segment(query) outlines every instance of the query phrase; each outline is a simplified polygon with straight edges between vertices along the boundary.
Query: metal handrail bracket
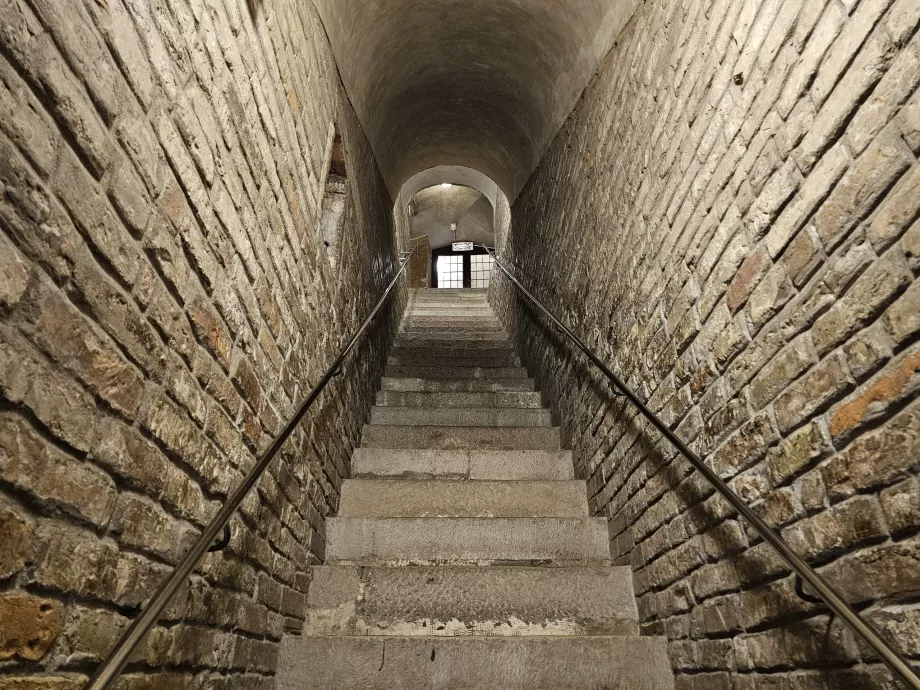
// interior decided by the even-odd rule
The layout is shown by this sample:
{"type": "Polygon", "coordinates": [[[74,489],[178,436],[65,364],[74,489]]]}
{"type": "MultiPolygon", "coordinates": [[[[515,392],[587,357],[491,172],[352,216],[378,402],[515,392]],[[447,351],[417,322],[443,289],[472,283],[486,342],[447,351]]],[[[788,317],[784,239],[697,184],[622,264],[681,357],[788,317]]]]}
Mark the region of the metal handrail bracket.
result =
{"type": "Polygon", "coordinates": [[[103,690],[110,687],[117,678],[136,649],[159,619],[176,593],[206,553],[213,548],[217,536],[224,531],[233,515],[256,484],[286,441],[329,382],[341,369],[345,358],[357,343],[384,304],[411,259],[412,253],[402,258],[398,270],[371,312],[334,361],[326,370],[319,382],[308,394],[296,412],[260,457],[256,463],[202,532],[170,574],[161,584],[138,616],[124,633],[106,659],[102,662],[86,685],[84,690],[103,690]]]}
{"type": "Polygon", "coordinates": [[[900,653],[883,637],[822,577],[803,559],[742,499],[685,443],[615,374],[567,327],[538,299],[526,288],[494,254],[494,249],[480,244],[489,254],[495,263],[521,292],[550,319],[556,328],[566,334],[585,355],[599,368],[610,381],[641,413],[713,486],[780,556],[799,578],[807,583],[824,604],[879,656],[897,678],[912,690],[920,690],[920,676],[900,653]]]}

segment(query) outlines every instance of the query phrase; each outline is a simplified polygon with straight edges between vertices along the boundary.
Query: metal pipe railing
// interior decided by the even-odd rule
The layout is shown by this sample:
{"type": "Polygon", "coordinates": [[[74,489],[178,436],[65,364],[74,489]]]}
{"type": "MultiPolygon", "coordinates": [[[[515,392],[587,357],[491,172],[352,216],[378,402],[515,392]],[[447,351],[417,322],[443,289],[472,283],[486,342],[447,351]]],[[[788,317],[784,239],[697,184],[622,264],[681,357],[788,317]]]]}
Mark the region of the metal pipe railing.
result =
{"type": "Polygon", "coordinates": [[[135,650],[159,619],[173,597],[226,526],[247,495],[254,487],[285,442],[332,378],[340,372],[345,358],[354,347],[377,314],[392,291],[414,252],[413,248],[401,261],[400,267],[371,312],[334,361],[327,369],[317,385],[311,390],[291,419],[262,454],[257,462],[237,487],[173,570],[156,591],[143,609],[87,683],[84,690],[103,690],[110,687],[120,674],[135,650]]]}
{"type": "Polygon", "coordinates": [[[642,414],[707,480],[736,510],[780,556],[799,578],[807,583],[833,613],[841,618],[853,632],[878,655],[896,677],[912,690],[920,690],[920,676],[900,653],[849,605],[843,597],[803,559],[765,522],[690,448],[652,411],[648,408],[626,384],[615,374],[567,327],[538,299],[525,287],[495,255],[493,249],[481,244],[495,263],[521,292],[548,317],[553,324],[570,339],[603,373],[616,388],[639,409],[642,414]]]}

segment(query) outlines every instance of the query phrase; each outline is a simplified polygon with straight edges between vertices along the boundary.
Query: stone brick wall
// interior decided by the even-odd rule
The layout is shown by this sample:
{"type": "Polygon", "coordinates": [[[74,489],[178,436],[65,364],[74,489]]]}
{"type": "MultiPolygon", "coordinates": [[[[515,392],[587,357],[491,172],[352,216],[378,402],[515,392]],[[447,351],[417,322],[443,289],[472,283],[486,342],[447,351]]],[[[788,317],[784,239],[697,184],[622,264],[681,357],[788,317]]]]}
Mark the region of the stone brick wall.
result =
{"type": "MultiPolygon", "coordinates": [[[[344,95],[322,27],[310,1],[279,0],[0,0],[0,472],[0,688],[70,690],[82,682],[313,384],[376,300],[396,266],[392,204],[360,127],[344,95]],[[323,246],[319,220],[335,122],[343,136],[348,169],[347,218],[335,271],[323,246]]],[[[129,667],[120,688],[270,688],[280,636],[300,629],[311,565],[324,558],[324,518],[337,508],[339,491],[381,368],[389,314],[373,329],[233,521],[230,549],[208,557],[129,667]]]]}
{"type": "MultiPolygon", "coordinates": [[[[529,287],[578,332],[798,550],[907,655],[920,658],[920,400],[920,220],[920,37],[918,0],[648,0],[638,10],[517,201],[503,254],[529,287]]],[[[774,555],[626,403],[614,398],[597,374],[501,280],[491,295],[559,415],[588,485],[594,512],[608,516],[613,554],[633,567],[644,632],[667,635],[679,688],[886,688],[887,671],[826,610],[796,598],[793,578],[774,555]]]]}

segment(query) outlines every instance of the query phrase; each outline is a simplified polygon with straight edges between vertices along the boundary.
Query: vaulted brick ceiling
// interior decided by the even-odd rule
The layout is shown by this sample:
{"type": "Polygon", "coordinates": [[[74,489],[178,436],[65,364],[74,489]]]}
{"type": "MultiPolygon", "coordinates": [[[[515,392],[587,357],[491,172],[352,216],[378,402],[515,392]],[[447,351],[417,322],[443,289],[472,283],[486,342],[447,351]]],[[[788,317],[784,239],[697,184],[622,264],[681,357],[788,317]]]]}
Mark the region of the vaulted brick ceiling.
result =
{"type": "Polygon", "coordinates": [[[438,165],[467,166],[489,175],[512,200],[517,195],[640,0],[314,0],[328,33],[345,86],[367,134],[394,198],[404,182],[416,173],[438,165]]]}

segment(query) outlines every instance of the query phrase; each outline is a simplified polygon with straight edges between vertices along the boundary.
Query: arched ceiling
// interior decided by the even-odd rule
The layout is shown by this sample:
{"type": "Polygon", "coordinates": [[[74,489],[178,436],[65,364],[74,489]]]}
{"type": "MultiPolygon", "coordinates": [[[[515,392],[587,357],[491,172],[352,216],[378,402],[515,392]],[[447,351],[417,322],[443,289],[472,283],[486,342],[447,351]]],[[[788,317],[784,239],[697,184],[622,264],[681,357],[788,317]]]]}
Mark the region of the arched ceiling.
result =
{"type": "Polygon", "coordinates": [[[494,244],[493,225],[493,208],[489,199],[476,189],[464,186],[445,187],[437,185],[420,191],[412,197],[413,213],[410,217],[410,237],[415,238],[427,234],[432,249],[449,245],[455,241],[470,241],[480,244],[494,244]],[[456,225],[455,233],[451,228],[451,223],[456,225]]]}
{"type": "Polygon", "coordinates": [[[496,183],[487,176],[477,170],[459,166],[441,165],[416,173],[403,184],[400,193],[403,199],[408,202],[418,191],[443,183],[447,183],[474,188],[483,194],[494,208],[498,191],[496,183]]]}
{"type": "Polygon", "coordinates": [[[640,0],[314,0],[330,39],[340,73],[394,198],[405,181],[419,172],[441,165],[462,166],[478,170],[494,180],[511,200],[515,198],[640,0]]]}

